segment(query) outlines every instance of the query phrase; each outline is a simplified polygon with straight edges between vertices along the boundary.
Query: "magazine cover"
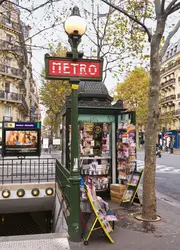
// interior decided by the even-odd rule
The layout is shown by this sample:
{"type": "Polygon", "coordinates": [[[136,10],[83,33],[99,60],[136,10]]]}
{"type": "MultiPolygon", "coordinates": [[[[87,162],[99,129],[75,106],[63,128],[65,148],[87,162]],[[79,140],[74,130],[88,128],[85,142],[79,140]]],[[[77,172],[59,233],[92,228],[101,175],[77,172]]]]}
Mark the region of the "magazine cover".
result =
{"type": "Polygon", "coordinates": [[[140,178],[140,176],[138,175],[133,174],[131,179],[130,184],[137,186],[140,178]]]}
{"type": "Polygon", "coordinates": [[[134,194],[134,190],[127,190],[123,198],[123,200],[130,201],[132,198],[134,194]]]}

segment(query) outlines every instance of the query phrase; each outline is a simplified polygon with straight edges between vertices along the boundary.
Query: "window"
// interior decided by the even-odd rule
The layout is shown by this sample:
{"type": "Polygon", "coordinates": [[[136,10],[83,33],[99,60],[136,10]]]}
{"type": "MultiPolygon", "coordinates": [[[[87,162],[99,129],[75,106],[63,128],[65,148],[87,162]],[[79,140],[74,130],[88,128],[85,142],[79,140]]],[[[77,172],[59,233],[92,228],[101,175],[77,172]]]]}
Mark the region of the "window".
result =
{"type": "Polygon", "coordinates": [[[6,41],[10,43],[12,42],[12,36],[8,34],[6,34],[6,41]]]}
{"type": "Polygon", "coordinates": [[[11,14],[10,13],[6,13],[4,16],[5,23],[7,24],[11,24],[11,14]]]}
{"type": "Polygon", "coordinates": [[[11,107],[6,105],[4,107],[4,116],[12,117],[11,116],[11,107]]]}
{"type": "Polygon", "coordinates": [[[166,55],[166,58],[170,57],[169,56],[169,50],[166,55]]]}
{"type": "Polygon", "coordinates": [[[174,53],[178,52],[177,51],[177,46],[178,48],[177,44],[174,48],[174,53]]]}
{"type": "Polygon", "coordinates": [[[11,60],[13,60],[9,57],[6,57],[5,60],[5,65],[10,66],[11,66],[11,60]]]}
{"type": "Polygon", "coordinates": [[[10,82],[5,82],[5,92],[10,92],[10,82]]]}
{"type": "Polygon", "coordinates": [[[173,49],[171,49],[170,54],[171,57],[173,53],[173,49]]]}

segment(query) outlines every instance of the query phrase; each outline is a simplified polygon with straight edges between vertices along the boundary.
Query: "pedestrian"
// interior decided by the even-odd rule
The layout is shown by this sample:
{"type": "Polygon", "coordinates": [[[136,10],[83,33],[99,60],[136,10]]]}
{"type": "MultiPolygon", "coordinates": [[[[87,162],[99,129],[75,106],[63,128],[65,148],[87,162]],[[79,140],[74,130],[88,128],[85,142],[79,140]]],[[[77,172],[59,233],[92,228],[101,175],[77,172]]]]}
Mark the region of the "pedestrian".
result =
{"type": "Polygon", "coordinates": [[[53,146],[50,142],[49,149],[49,154],[51,154],[53,147],[53,146]]]}
{"type": "Polygon", "coordinates": [[[170,145],[170,154],[173,154],[173,142],[171,142],[170,145]]]}

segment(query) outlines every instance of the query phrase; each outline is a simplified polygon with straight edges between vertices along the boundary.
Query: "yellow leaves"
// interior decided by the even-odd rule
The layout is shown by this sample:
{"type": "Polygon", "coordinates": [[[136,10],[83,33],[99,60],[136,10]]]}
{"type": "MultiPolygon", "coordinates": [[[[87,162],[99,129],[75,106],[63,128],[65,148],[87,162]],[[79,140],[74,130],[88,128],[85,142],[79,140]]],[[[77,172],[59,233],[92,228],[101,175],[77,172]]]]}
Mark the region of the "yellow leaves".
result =
{"type": "Polygon", "coordinates": [[[147,115],[148,94],[149,80],[149,74],[144,68],[140,67],[141,68],[136,68],[131,72],[127,75],[123,83],[119,83],[116,89],[116,99],[121,99],[126,102],[129,110],[136,110],[137,124],[142,125],[144,125],[146,121],[147,115]]]}
{"type": "MultiPolygon", "coordinates": [[[[49,122],[51,121],[52,122],[52,126],[56,127],[60,121],[60,117],[61,109],[66,99],[66,95],[70,95],[71,90],[70,85],[68,81],[56,80],[48,80],[42,79],[42,84],[40,89],[40,93],[41,99],[45,106],[48,111],[47,121],[49,122]]],[[[57,48],[53,48],[53,46],[50,46],[51,50],[51,55],[56,56],[65,56],[67,50],[60,45],[62,44],[58,44],[57,48]]],[[[44,72],[44,69],[41,71],[44,72]]]]}

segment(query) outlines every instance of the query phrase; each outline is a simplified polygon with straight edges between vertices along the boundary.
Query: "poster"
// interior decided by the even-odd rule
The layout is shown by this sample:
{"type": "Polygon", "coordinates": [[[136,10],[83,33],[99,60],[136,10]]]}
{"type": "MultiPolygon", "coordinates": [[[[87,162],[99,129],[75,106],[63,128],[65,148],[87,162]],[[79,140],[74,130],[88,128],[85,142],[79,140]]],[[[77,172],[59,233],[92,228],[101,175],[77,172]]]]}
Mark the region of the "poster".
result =
{"type": "Polygon", "coordinates": [[[60,145],[61,143],[60,144],[60,139],[53,139],[53,145],[60,145]]]}

